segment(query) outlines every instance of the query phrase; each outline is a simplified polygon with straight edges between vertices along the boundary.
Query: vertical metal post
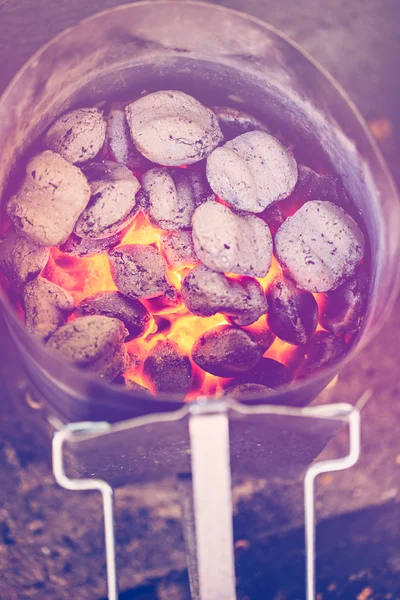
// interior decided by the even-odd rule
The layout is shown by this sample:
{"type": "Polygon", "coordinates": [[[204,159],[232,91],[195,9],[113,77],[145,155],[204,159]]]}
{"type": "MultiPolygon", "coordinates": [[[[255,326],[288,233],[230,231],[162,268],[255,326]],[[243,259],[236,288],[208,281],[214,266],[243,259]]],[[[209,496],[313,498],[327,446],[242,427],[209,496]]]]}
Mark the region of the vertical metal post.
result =
{"type": "Polygon", "coordinates": [[[191,446],[191,455],[196,533],[196,541],[200,596],[201,600],[236,600],[233,535],[231,478],[229,440],[229,423],[226,403],[217,403],[204,405],[200,403],[193,407],[189,421],[189,430],[191,446]]]}

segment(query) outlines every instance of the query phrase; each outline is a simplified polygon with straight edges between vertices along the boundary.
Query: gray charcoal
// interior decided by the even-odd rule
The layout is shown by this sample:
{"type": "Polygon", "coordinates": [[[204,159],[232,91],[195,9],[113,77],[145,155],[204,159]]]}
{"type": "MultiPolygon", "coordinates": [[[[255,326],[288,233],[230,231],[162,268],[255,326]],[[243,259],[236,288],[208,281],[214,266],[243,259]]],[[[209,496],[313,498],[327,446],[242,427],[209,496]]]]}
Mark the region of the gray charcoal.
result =
{"type": "Polygon", "coordinates": [[[122,321],[104,316],[84,316],[70,322],[60,328],[51,336],[46,345],[49,350],[60,357],[60,359],[81,368],[84,368],[107,380],[111,381],[127,368],[129,360],[123,341],[128,333],[122,321]]]}
{"type": "Polygon", "coordinates": [[[47,150],[37,155],[30,160],[27,166],[25,180],[17,192],[9,201],[6,210],[16,228],[22,231],[36,242],[46,246],[57,246],[65,242],[73,230],[78,218],[87,205],[90,197],[90,189],[87,181],[81,170],[54,152],[47,150]]]}
{"type": "Polygon", "coordinates": [[[171,285],[166,290],[162,295],[149,299],[144,300],[144,302],[149,311],[152,315],[156,315],[170,312],[174,312],[179,306],[182,302],[182,298],[180,292],[176,288],[171,285]]]}
{"type": "Polygon", "coordinates": [[[317,331],[314,335],[309,344],[294,351],[290,359],[290,363],[294,371],[297,378],[304,379],[313,375],[325,368],[332,366],[342,359],[349,349],[343,338],[324,331],[317,331]]]}
{"type": "Polygon", "coordinates": [[[110,291],[108,292],[100,292],[83,300],[76,308],[76,312],[79,316],[92,315],[102,315],[118,319],[123,322],[129,333],[126,341],[136,338],[144,334],[148,329],[150,322],[150,316],[147,310],[139,300],[126,298],[120,292],[110,291]]]}
{"type": "Polygon", "coordinates": [[[181,230],[180,231],[172,232],[161,237],[161,243],[162,251],[169,266],[173,268],[178,268],[194,266],[200,262],[195,252],[192,237],[192,231],[181,230]]]}
{"type": "Polygon", "coordinates": [[[300,288],[312,292],[325,292],[337,288],[347,277],[351,276],[362,259],[364,254],[364,237],[356,222],[341,208],[327,201],[314,200],[306,203],[280,227],[275,237],[275,246],[276,256],[286,272],[296,283],[300,288]]]}
{"type": "Polygon", "coordinates": [[[108,252],[120,243],[125,233],[125,229],[106,238],[96,240],[88,238],[83,239],[72,233],[66,242],[59,247],[60,251],[69,255],[84,258],[89,257],[108,252]]]}
{"type": "Polygon", "coordinates": [[[236,108],[221,106],[216,106],[211,108],[216,115],[225,140],[231,140],[240,135],[248,132],[257,130],[269,133],[268,127],[263,123],[251,115],[236,108]]]}
{"type": "Polygon", "coordinates": [[[341,286],[335,290],[327,293],[321,308],[320,322],[324,328],[336,335],[350,334],[354,334],[361,330],[364,319],[368,299],[369,283],[367,275],[364,269],[360,269],[359,272],[349,279],[341,286]]]}
{"type": "Polygon", "coordinates": [[[112,382],[119,385],[123,385],[126,388],[133,392],[134,392],[135,396],[138,396],[145,399],[153,399],[154,401],[154,396],[146,387],[139,384],[125,376],[120,375],[112,382]]]}
{"type": "Polygon", "coordinates": [[[298,175],[296,162],[291,153],[274,137],[262,131],[253,131],[239,136],[213,151],[207,160],[207,177],[212,190],[221,198],[230,204],[236,209],[256,213],[262,212],[268,205],[288,197],[295,187],[298,175]]]}
{"type": "Polygon", "coordinates": [[[212,111],[204,106],[194,98],[180,91],[159,91],[143,97],[128,105],[126,109],[126,114],[133,142],[142,154],[151,161],[166,166],[178,166],[192,164],[205,158],[224,140],[216,116],[212,111]]]}
{"type": "Polygon", "coordinates": [[[47,132],[44,139],[44,147],[58,153],[67,160],[72,163],[77,164],[92,160],[99,153],[105,142],[106,134],[106,122],[102,111],[96,108],[81,108],[67,113],[57,119],[47,132]]]}
{"type": "Polygon", "coordinates": [[[22,302],[25,313],[25,324],[28,330],[37,338],[41,341],[45,341],[60,327],[65,324],[68,317],[72,312],[74,308],[74,302],[72,297],[66,290],[42,277],[38,277],[25,285],[22,292],[22,302]]]}
{"type": "Polygon", "coordinates": [[[197,208],[193,217],[193,241],[196,254],[202,263],[211,269],[221,272],[229,272],[237,274],[263,277],[268,273],[272,258],[272,238],[268,227],[263,220],[253,215],[237,215],[229,208],[215,201],[208,201],[197,208]]]}
{"type": "Polygon", "coordinates": [[[116,161],[126,166],[133,171],[144,171],[152,167],[152,163],[143,156],[138,150],[132,141],[126,117],[125,111],[126,103],[119,102],[115,102],[111,104],[107,117],[106,144],[116,161]]]}
{"type": "Polygon", "coordinates": [[[226,326],[223,325],[209,330],[199,337],[193,346],[192,351],[192,359],[201,369],[216,376],[223,377],[232,377],[244,372],[248,371],[254,367],[262,357],[264,350],[252,336],[249,332],[236,327],[226,326]]]}
{"type": "Polygon", "coordinates": [[[271,394],[274,390],[264,385],[259,384],[255,383],[244,383],[240,384],[234,383],[227,386],[224,390],[223,395],[232,398],[236,400],[240,400],[261,399],[271,394]]]}
{"type": "Polygon", "coordinates": [[[199,172],[189,169],[179,169],[169,170],[155,167],[143,175],[142,182],[144,194],[142,203],[142,207],[152,223],[157,227],[167,230],[178,230],[190,227],[195,209],[202,203],[214,197],[205,178],[199,172]]]}
{"type": "Polygon", "coordinates": [[[274,390],[282,386],[287,385],[293,380],[293,373],[291,369],[278,361],[267,357],[263,357],[254,368],[239,377],[235,382],[239,384],[247,384],[249,383],[262,385],[274,390]]]}
{"type": "Polygon", "coordinates": [[[76,222],[74,232],[81,238],[97,239],[111,236],[125,228],[133,219],[137,213],[136,202],[136,194],[140,187],[140,183],[127,167],[110,161],[89,164],[83,171],[89,182],[91,190],[91,197],[89,203],[76,222]]]}
{"type": "Polygon", "coordinates": [[[172,287],[166,277],[166,262],[154,246],[137,244],[121,246],[109,252],[109,258],[112,276],[119,291],[125,296],[129,298],[154,298],[163,294],[172,287]]]}
{"type": "Polygon", "coordinates": [[[26,283],[34,278],[43,270],[47,263],[49,258],[49,248],[38,244],[19,232],[10,227],[0,240],[0,269],[7,278],[12,287],[18,289],[26,283]]]}
{"type": "Polygon", "coordinates": [[[144,361],[143,375],[147,384],[154,394],[158,396],[168,396],[168,399],[183,400],[190,389],[192,378],[192,368],[190,360],[180,349],[178,345],[173,342],[167,340],[158,342],[144,361]]]}
{"type": "Polygon", "coordinates": [[[269,286],[267,292],[267,299],[269,308],[268,315],[268,324],[273,333],[281,339],[295,345],[303,345],[308,343],[315,331],[318,324],[318,306],[314,297],[311,293],[300,289],[290,280],[282,276],[274,278],[269,286]]]}
{"type": "Polygon", "coordinates": [[[206,317],[219,313],[229,316],[232,323],[238,326],[251,325],[267,312],[267,303],[264,292],[261,286],[256,280],[249,278],[238,280],[227,277],[223,274],[215,272],[202,265],[196,267],[183,278],[181,291],[183,300],[189,311],[193,314],[206,317]]]}

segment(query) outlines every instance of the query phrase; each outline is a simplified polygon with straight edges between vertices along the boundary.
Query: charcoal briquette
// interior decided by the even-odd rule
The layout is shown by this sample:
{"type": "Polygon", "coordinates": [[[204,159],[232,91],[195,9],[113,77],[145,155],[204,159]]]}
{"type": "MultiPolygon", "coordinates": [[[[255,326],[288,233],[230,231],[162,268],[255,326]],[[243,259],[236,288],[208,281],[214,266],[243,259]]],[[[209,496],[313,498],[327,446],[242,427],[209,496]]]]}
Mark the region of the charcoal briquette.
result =
{"type": "Polygon", "coordinates": [[[192,378],[192,367],[189,357],[183,353],[177,344],[169,340],[157,342],[155,346],[144,361],[143,374],[145,381],[153,393],[157,396],[166,397],[173,400],[183,400],[190,389],[192,378]]]}
{"type": "Polygon", "coordinates": [[[18,289],[26,283],[36,277],[43,270],[47,263],[49,258],[49,248],[41,245],[10,227],[0,240],[0,269],[4,274],[13,288],[18,289]]]}

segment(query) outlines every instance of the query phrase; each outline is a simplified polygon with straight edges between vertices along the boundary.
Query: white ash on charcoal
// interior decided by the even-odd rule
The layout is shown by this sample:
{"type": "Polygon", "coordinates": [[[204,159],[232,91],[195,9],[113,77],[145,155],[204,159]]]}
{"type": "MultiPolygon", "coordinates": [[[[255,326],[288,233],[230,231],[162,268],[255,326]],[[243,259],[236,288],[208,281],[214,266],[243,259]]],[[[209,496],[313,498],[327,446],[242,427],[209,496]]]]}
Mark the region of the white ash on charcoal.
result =
{"type": "Polygon", "coordinates": [[[136,338],[144,334],[147,330],[150,324],[150,317],[149,313],[145,307],[139,300],[127,298],[117,291],[109,291],[107,292],[99,292],[83,300],[76,308],[76,314],[80,316],[93,315],[102,315],[118,319],[123,322],[128,331],[128,335],[126,341],[136,338]]]}
{"type": "Polygon", "coordinates": [[[56,331],[47,342],[46,347],[63,360],[76,366],[87,370],[107,380],[112,381],[129,366],[129,357],[125,348],[124,341],[128,333],[123,323],[119,320],[104,316],[85,316],[69,322],[56,331]]]}
{"type": "Polygon", "coordinates": [[[253,369],[242,375],[234,382],[230,384],[247,384],[249,383],[262,385],[274,390],[282,386],[288,385],[292,382],[293,378],[292,370],[283,364],[271,358],[263,357],[253,369]]]}
{"type": "Polygon", "coordinates": [[[165,261],[156,248],[150,245],[133,244],[117,247],[108,253],[112,277],[118,289],[123,295],[133,299],[138,298],[148,299],[156,297],[171,291],[172,287],[167,278],[167,266],[165,261]]]}
{"type": "Polygon", "coordinates": [[[49,248],[41,245],[10,227],[0,240],[0,268],[13,288],[18,289],[26,283],[38,276],[47,264],[49,257],[49,248]]]}
{"type": "Polygon", "coordinates": [[[192,232],[187,230],[181,230],[177,231],[174,231],[161,237],[161,246],[163,254],[169,266],[173,268],[180,268],[194,266],[200,262],[195,253],[192,236],[192,232]]]}
{"type": "Polygon", "coordinates": [[[312,292],[326,292],[337,288],[345,279],[353,274],[364,255],[364,237],[358,225],[344,210],[328,201],[321,201],[315,200],[306,203],[280,227],[274,239],[276,256],[286,272],[296,283],[302,289],[312,292]]]}
{"type": "Polygon", "coordinates": [[[236,108],[223,106],[215,106],[211,108],[217,117],[221,130],[226,140],[231,140],[238,136],[248,132],[258,130],[270,133],[268,127],[261,121],[249,114],[236,108]]]}
{"type": "Polygon", "coordinates": [[[95,240],[88,238],[81,238],[74,233],[73,232],[66,242],[59,247],[60,251],[66,254],[77,257],[84,258],[91,257],[100,254],[106,253],[121,242],[125,233],[125,229],[108,237],[95,240]]]}
{"type": "Polygon", "coordinates": [[[106,122],[103,112],[96,108],[81,108],[69,112],[60,117],[49,129],[45,135],[43,144],[45,148],[56,152],[71,163],[78,164],[83,163],[96,157],[104,145],[106,137],[106,122]]]}
{"type": "Polygon", "coordinates": [[[317,331],[314,335],[308,345],[300,348],[296,348],[290,358],[290,365],[293,369],[297,378],[304,379],[316,373],[325,368],[332,366],[342,359],[348,351],[348,347],[343,338],[324,331],[317,331]]]}
{"type": "Polygon", "coordinates": [[[270,269],[272,257],[272,238],[268,227],[263,220],[253,215],[242,215],[236,214],[229,208],[215,201],[208,201],[195,210],[192,222],[193,230],[192,229],[193,242],[196,254],[202,263],[215,271],[260,277],[264,277],[270,269]]]}
{"type": "Polygon", "coordinates": [[[135,396],[145,399],[150,399],[154,400],[154,395],[146,387],[139,384],[125,376],[120,375],[112,382],[119,385],[123,385],[127,389],[134,393],[135,396]]]}
{"type": "Polygon", "coordinates": [[[126,115],[132,139],[139,151],[148,159],[158,164],[166,166],[181,166],[195,163],[207,157],[224,139],[216,117],[212,111],[204,106],[194,98],[180,91],[173,90],[152,93],[133,102],[126,107],[126,115]]]}
{"type": "Polygon", "coordinates": [[[255,383],[245,383],[239,384],[236,383],[229,385],[224,389],[223,396],[224,396],[239,400],[247,400],[259,398],[263,398],[271,394],[274,390],[264,385],[259,384],[255,383]]]}
{"type": "Polygon", "coordinates": [[[349,279],[341,286],[335,290],[327,293],[322,304],[320,319],[321,325],[326,329],[335,335],[354,334],[360,331],[363,323],[368,299],[369,283],[368,278],[364,270],[360,269],[353,277],[349,279]]]}
{"type": "Polygon", "coordinates": [[[97,163],[92,163],[81,169],[89,182],[91,193],[90,201],[79,217],[75,225],[74,232],[81,238],[97,239],[111,236],[125,228],[133,219],[138,212],[136,198],[136,194],[140,188],[140,183],[127,167],[110,161],[104,161],[97,163]]]}
{"type": "Polygon", "coordinates": [[[190,389],[192,378],[192,367],[189,357],[182,352],[178,345],[169,340],[157,342],[155,346],[144,361],[143,374],[145,381],[153,393],[157,396],[167,396],[172,399],[183,400],[190,389]]]}
{"type": "Polygon", "coordinates": [[[54,152],[47,150],[33,157],[27,165],[25,179],[17,192],[8,202],[6,211],[16,228],[22,231],[37,243],[47,246],[57,246],[66,241],[73,230],[78,218],[89,202],[90,194],[89,185],[81,170],[54,152]]]}
{"type": "Polygon", "coordinates": [[[131,138],[130,132],[125,112],[126,103],[118,102],[111,103],[111,105],[107,115],[106,146],[110,151],[117,162],[122,164],[134,171],[144,171],[152,167],[152,163],[141,154],[136,147],[131,138]]]}
{"type": "Polygon", "coordinates": [[[297,165],[293,156],[276,138],[262,131],[253,131],[239,136],[213,151],[207,160],[207,178],[212,189],[218,196],[237,209],[260,214],[268,205],[287,197],[292,193],[297,181],[297,165]]]}
{"type": "Polygon", "coordinates": [[[22,292],[22,305],[25,312],[25,324],[27,328],[35,337],[44,342],[58,329],[66,323],[67,319],[74,309],[74,301],[70,293],[59,286],[42,277],[38,277],[25,285],[22,292]]]}
{"type": "Polygon", "coordinates": [[[141,195],[141,207],[148,216],[153,225],[165,230],[178,230],[190,227],[195,209],[201,204],[214,196],[208,185],[205,176],[198,171],[190,169],[178,169],[170,170],[159,168],[154,168],[145,173],[142,178],[143,193],[141,195]]]}
{"type": "Polygon", "coordinates": [[[209,330],[200,336],[194,344],[192,350],[192,359],[201,369],[218,377],[232,377],[252,369],[260,360],[264,351],[263,347],[259,345],[256,339],[248,332],[239,328],[223,325],[209,330]]]}
{"type": "Polygon", "coordinates": [[[185,276],[182,282],[181,293],[186,307],[192,314],[205,317],[220,313],[229,316],[233,325],[244,326],[252,324],[267,312],[268,307],[264,292],[257,280],[250,278],[243,278],[239,280],[228,278],[224,274],[213,271],[202,265],[196,267],[185,276]]]}
{"type": "Polygon", "coordinates": [[[269,308],[267,318],[269,326],[272,332],[282,340],[295,345],[303,345],[308,343],[315,331],[318,324],[318,306],[314,297],[311,293],[300,289],[290,280],[282,276],[278,276],[270,284],[267,290],[266,295],[269,308]]]}

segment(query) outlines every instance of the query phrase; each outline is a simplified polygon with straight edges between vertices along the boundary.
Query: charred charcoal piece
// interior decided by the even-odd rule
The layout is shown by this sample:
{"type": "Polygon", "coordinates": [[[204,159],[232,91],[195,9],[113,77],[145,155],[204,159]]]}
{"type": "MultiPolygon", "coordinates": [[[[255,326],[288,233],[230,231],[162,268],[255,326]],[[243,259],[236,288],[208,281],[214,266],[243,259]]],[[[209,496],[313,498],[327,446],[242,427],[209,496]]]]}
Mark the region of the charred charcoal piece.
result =
{"type": "Polygon", "coordinates": [[[202,335],[198,339],[193,346],[192,351],[192,359],[201,369],[207,372],[220,377],[232,377],[252,369],[259,361],[264,351],[250,333],[239,328],[223,325],[207,331],[202,335]]]}
{"type": "Polygon", "coordinates": [[[179,230],[181,231],[172,232],[161,237],[161,247],[166,260],[169,266],[173,268],[178,268],[194,266],[200,262],[195,253],[193,243],[191,231],[179,230]]]}
{"type": "Polygon", "coordinates": [[[119,385],[123,385],[126,388],[134,392],[135,396],[140,396],[141,398],[154,400],[154,395],[146,387],[139,384],[125,376],[120,375],[112,382],[119,385]]]}
{"type": "Polygon", "coordinates": [[[196,209],[193,218],[193,241],[196,254],[202,263],[211,269],[220,272],[229,272],[244,275],[263,277],[268,273],[272,258],[272,238],[268,226],[259,218],[253,215],[238,215],[227,207],[215,201],[208,201],[196,209]]]}
{"type": "Polygon", "coordinates": [[[106,130],[106,123],[102,111],[96,108],[81,108],[67,113],[57,119],[47,132],[44,139],[44,147],[59,154],[71,163],[77,164],[85,162],[94,158],[99,153],[105,142],[106,130]]]}
{"type": "Polygon", "coordinates": [[[269,308],[267,318],[269,327],[273,333],[281,339],[295,345],[303,345],[309,342],[310,338],[314,333],[318,324],[318,306],[314,297],[311,293],[300,289],[291,281],[283,277],[277,277],[271,283],[266,293],[269,308]]]}
{"type": "Polygon", "coordinates": [[[270,358],[263,357],[252,370],[237,379],[237,384],[254,383],[265,386],[274,390],[282,386],[287,385],[292,381],[293,377],[291,370],[283,364],[270,358]]]}
{"type": "Polygon", "coordinates": [[[255,213],[260,213],[269,205],[290,195],[294,188],[297,180],[297,164],[291,153],[274,137],[262,131],[253,131],[239,136],[213,151],[207,160],[207,178],[212,189],[217,195],[237,209],[255,213]]]}
{"type": "Polygon", "coordinates": [[[301,201],[320,200],[327,200],[335,204],[340,204],[341,199],[338,193],[338,188],[339,178],[333,175],[321,174],[316,173],[313,169],[303,165],[298,165],[298,181],[292,195],[301,201]]]}
{"type": "Polygon", "coordinates": [[[248,132],[257,130],[269,133],[268,127],[263,123],[249,114],[232,107],[217,106],[212,108],[213,111],[217,117],[222,132],[226,140],[232,140],[238,136],[248,132]]]}
{"type": "Polygon", "coordinates": [[[123,322],[129,333],[126,341],[139,337],[148,329],[150,322],[150,316],[147,310],[139,300],[130,299],[115,291],[100,292],[83,300],[77,307],[76,312],[79,316],[92,315],[102,315],[118,319],[123,322]]]}
{"type": "Polygon", "coordinates": [[[41,277],[38,277],[24,286],[22,294],[22,302],[25,313],[25,324],[28,330],[37,338],[41,341],[45,341],[60,327],[65,324],[68,317],[72,312],[74,308],[74,302],[72,296],[65,290],[59,286],[41,277]]]}
{"type": "Polygon", "coordinates": [[[143,374],[147,384],[154,394],[158,396],[167,396],[173,399],[184,399],[190,388],[192,379],[192,368],[190,360],[180,349],[178,345],[173,342],[167,340],[158,342],[144,362],[143,374]]]}
{"type": "Polygon", "coordinates": [[[157,91],[135,101],[126,107],[126,115],[132,139],[138,149],[145,157],[154,162],[166,166],[180,166],[195,163],[207,157],[217,145],[223,141],[223,136],[216,117],[212,111],[204,106],[194,98],[180,91],[157,91]]]}
{"type": "Polygon", "coordinates": [[[301,208],[280,227],[275,237],[275,250],[277,258],[285,270],[301,289],[313,292],[325,292],[335,289],[348,277],[352,275],[363,257],[364,251],[364,237],[356,222],[342,209],[327,201],[309,201],[301,208]]]}
{"type": "Polygon", "coordinates": [[[235,383],[231,384],[224,388],[223,395],[234,399],[241,400],[248,400],[256,398],[263,398],[273,393],[273,389],[261,384],[253,383],[245,383],[239,384],[235,383]]]}
{"type": "Polygon", "coordinates": [[[17,289],[37,276],[45,267],[49,258],[49,248],[38,244],[27,237],[23,234],[10,228],[0,240],[0,269],[7,278],[11,286],[17,289]]]}
{"type": "Polygon", "coordinates": [[[152,163],[143,156],[138,150],[132,141],[125,113],[125,104],[120,102],[115,102],[111,104],[107,117],[106,144],[117,162],[122,164],[134,171],[144,171],[152,167],[152,163]]]}
{"type": "Polygon", "coordinates": [[[228,278],[223,274],[215,272],[200,264],[183,278],[181,291],[183,300],[190,313],[200,316],[211,316],[218,313],[230,316],[233,324],[239,326],[251,325],[267,312],[267,304],[263,289],[256,280],[249,278],[243,278],[239,280],[228,278]]]}
{"type": "Polygon", "coordinates": [[[71,235],[65,243],[60,246],[60,251],[73,256],[84,258],[94,256],[98,254],[106,253],[121,242],[125,232],[124,230],[105,238],[95,240],[88,238],[84,239],[79,237],[73,233],[71,235]]]}
{"type": "Polygon", "coordinates": [[[7,207],[7,212],[15,226],[39,244],[50,246],[57,246],[65,241],[71,233],[79,216],[86,207],[90,197],[90,189],[87,181],[81,170],[54,152],[46,151],[32,158],[27,165],[25,180],[17,192],[9,201],[7,207]]]}
{"type": "Polygon", "coordinates": [[[262,327],[257,323],[253,325],[243,327],[243,330],[248,332],[252,337],[258,344],[261,349],[265,352],[271,347],[276,338],[274,334],[266,325],[262,327]]]}
{"type": "Polygon", "coordinates": [[[118,375],[125,370],[129,363],[129,359],[123,342],[128,332],[121,321],[104,316],[85,316],[69,322],[56,331],[50,338],[46,345],[49,350],[57,355],[63,360],[78,367],[86,369],[105,379],[111,381],[118,375]]]}
{"type": "Polygon", "coordinates": [[[139,181],[132,174],[127,167],[110,161],[104,161],[100,163],[92,163],[82,169],[90,184],[91,196],[89,203],[76,222],[74,232],[81,238],[97,239],[108,237],[124,229],[137,213],[136,204],[136,194],[140,187],[139,181]]]}
{"type": "Polygon", "coordinates": [[[325,331],[317,331],[314,335],[310,342],[307,346],[301,348],[297,348],[290,360],[290,364],[295,370],[295,374],[297,378],[304,379],[316,373],[322,369],[335,364],[346,354],[348,347],[343,339],[325,331]]]}
{"type": "Polygon", "coordinates": [[[169,286],[163,294],[164,295],[159,296],[149,299],[144,300],[144,304],[145,304],[147,308],[153,315],[162,314],[166,312],[175,312],[179,307],[182,302],[182,297],[179,291],[175,288],[173,286],[169,286]]]}
{"type": "Polygon", "coordinates": [[[368,295],[368,280],[365,271],[361,270],[334,291],[328,293],[322,307],[320,319],[321,325],[326,329],[336,335],[349,334],[355,334],[361,329],[364,317],[368,295]]]}
{"type": "Polygon", "coordinates": [[[154,298],[166,293],[173,286],[167,281],[166,270],[166,265],[165,261],[154,246],[136,244],[121,246],[109,252],[109,259],[112,277],[119,291],[125,296],[132,299],[139,298],[154,298]]]}

